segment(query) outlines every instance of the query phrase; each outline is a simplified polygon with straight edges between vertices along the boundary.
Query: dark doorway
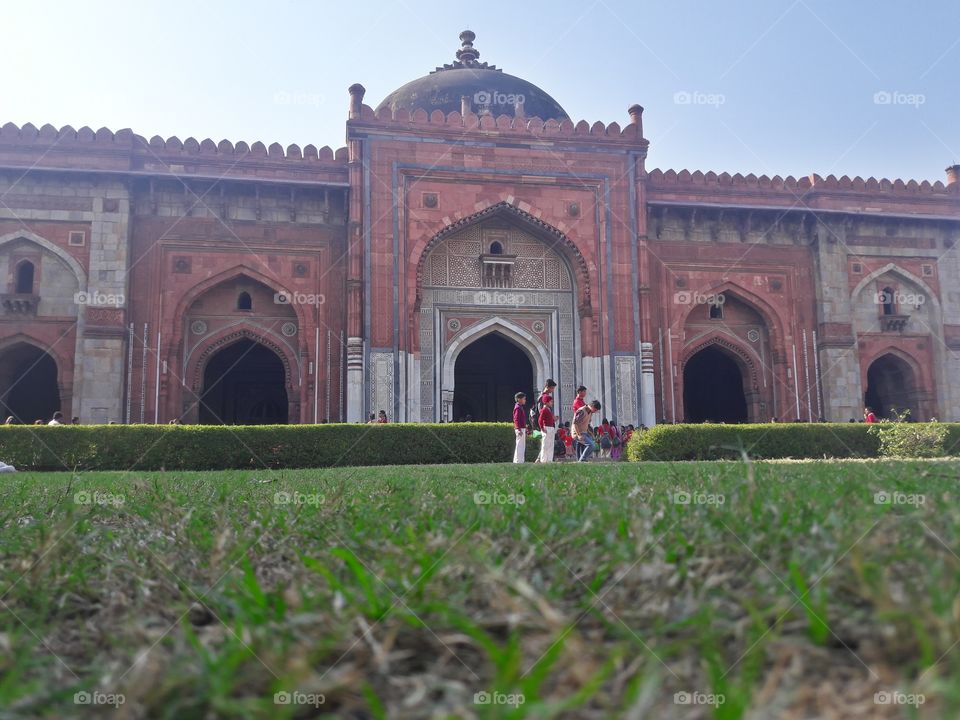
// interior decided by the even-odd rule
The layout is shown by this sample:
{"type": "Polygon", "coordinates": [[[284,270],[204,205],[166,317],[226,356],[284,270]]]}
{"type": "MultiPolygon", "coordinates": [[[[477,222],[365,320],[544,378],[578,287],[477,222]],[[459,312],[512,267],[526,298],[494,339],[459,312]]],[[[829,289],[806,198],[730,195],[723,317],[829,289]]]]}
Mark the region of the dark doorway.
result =
{"type": "Polygon", "coordinates": [[[684,417],[686,422],[713,422],[736,423],[747,422],[748,416],[741,372],[737,363],[732,357],[716,347],[707,347],[690,358],[685,365],[683,378],[684,386],[684,417]]]}
{"type": "Polygon", "coordinates": [[[54,412],[61,409],[57,378],[58,374],[56,362],[49,354],[37,347],[26,343],[20,343],[5,351],[0,358],[0,404],[3,417],[1,421],[12,415],[18,423],[32,423],[38,419],[49,421],[54,412]]]}
{"type": "Polygon", "coordinates": [[[476,421],[496,421],[505,422],[511,420],[515,394],[520,391],[527,393],[529,406],[533,400],[533,371],[530,359],[519,347],[497,333],[491,333],[473,342],[460,352],[455,365],[455,384],[453,410],[453,420],[458,421],[469,417],[476,421]]]}
{"type": "Polygon", "coordinates": [[[204,389],[200,400],[199,419],[200,424],[286,424],[288,420],[288,402],[283,364],[277,355],[267,347],[246,338],[226,347],[211,358],[204,372],[204,389]]]}
{"type": "Polygon", "coordinates": [[[898,411],[909,410],[911,420],[917,421],[922,419],[918,416],[918,405],[913,371],[905,361],[891,354],[887,354],[875,360],[869,367],[867,374],[867,389],[865,395],[865,405],[871,408],[878,419],[888,418],[892,419],[894,408],[898,411]]]}

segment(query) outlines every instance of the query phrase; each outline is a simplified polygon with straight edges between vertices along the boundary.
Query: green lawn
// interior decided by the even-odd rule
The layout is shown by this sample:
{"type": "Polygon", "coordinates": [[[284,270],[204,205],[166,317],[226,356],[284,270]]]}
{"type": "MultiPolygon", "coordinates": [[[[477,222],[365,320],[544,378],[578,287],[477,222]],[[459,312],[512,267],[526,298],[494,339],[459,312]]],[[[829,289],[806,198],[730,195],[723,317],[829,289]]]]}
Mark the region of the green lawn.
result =
{"type": "Polygon", "coordinates": [[[231,718],[500,718],[956,718],[960,712],[960,545],[959,460],[932,462],[807,462],[423,466],[256,472],[0,474],[0,717],[231,718]]]}

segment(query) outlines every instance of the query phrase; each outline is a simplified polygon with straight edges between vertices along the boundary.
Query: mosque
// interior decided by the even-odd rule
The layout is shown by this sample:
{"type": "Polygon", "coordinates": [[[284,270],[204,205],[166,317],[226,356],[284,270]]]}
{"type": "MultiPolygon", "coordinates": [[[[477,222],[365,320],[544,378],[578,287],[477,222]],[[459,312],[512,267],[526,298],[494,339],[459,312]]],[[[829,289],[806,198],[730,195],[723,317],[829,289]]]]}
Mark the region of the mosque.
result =
{"type": "Polygon", "coordinates": [[[361,84],[348,88],[345,148],[138,136],[134,131],[6,124],[0,130],[0,344],[0,412],[29,423],[58,409],[87,423],[305,423],[359,421],[384,408],[392,421],[508,420],[514,392],[539,388],[547,377],[556,379],[562,417],[581,383],[619,423],[848,420],[870,404],[879,415],[908,408],[914,418],[960,420],[960,316],[960,166],[949,166],[943,182],[810,175],[787,178],[650,168],[641,105],[630,106],[620,122],[576,121],[550,93],[481,59],[472,31],[463,31],[454,59],[369,105],[361,84]]]}

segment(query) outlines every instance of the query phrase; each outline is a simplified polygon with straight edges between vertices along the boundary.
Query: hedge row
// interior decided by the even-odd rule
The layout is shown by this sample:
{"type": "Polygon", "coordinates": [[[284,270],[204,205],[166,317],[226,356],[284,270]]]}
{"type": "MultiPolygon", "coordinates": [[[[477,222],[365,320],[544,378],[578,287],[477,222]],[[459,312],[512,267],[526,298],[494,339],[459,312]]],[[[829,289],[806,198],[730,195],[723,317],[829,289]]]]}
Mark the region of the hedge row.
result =
{"type": "MultiPolygon", "coordinates": [[[[627,447],[628,458],[633,461],[648,461],[705,460],[741,458],[741,450],[756,459],[799,458],[869,458],[878,456],[879,444],[877,436],[867,432],[870,426],[864,423],[796,423],[792,424],[745,424],[733,425],[713,424],[659,425],[644,432],[635,432],[627,447]]],[[[949,423],[945,449],[945,455],[960,455],[960,424],[949,423]]]]}
{"type": "MultiPolygon", "coordinates": [[[[379,425],[343,424],[258,426],[84,425],[55,427],[43,426],[5,426],[0,429],[0,460],[23,470],[195,470],[288,468],[377,465],[508,462],[513,458],[514,436],[510,423],[400,424],[379,425]]],[[[527,460],[532,462],[540,448],[540,441],[527,439],[527,460]]]]}
{"type": "MultiPolygon", "coordinates": [[[[0,429],[0,460],[24,470],[198,470],[288,468],[381,465],[510,462],[515,440],[511,426],[505,423],[393,424],[379,425],[342,424],[261,426],[181,426],[159,425],[65,426],[5,426],[0,429]]],[[[840,458],[877,457],[879,448],[878,438],[863,423],[825,423],[821,424],[659,425],[647,431],[634,433],[626,450],[629,460],[709,460],[741,457],[741,449],[753,458],[840,458]]],[[[960,455],[960,424],[947,424],[946,455],[960,455]]],[[[532,461],[540,448],[539,440],[527,439],[527,461],[532,461]]]]}

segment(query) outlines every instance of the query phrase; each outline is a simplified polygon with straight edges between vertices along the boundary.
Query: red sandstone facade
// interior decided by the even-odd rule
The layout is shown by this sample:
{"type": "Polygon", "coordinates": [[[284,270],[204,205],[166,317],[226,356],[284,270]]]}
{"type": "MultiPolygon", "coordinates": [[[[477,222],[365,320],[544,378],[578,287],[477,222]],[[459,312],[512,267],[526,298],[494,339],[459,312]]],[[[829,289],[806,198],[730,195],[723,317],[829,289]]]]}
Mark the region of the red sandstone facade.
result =
{"type": "Polygon", "coordinates": [[[631,107],[625,125],[573,122],[544,91],[482,63],[467,32],[456,62],[400,89],[375,109],[365,104],[363,87],[351,86],[346,149],[143,138],[133,132],[6,125],[0,128],[0,265],[7,273],[0,306],[0,403],[24,422],[58,407],[86,422],[289,422],[356,421],[381,408],[396,420],[429,421],[496,416],[504,395],[557,378],[562,412],[580,382],[605,404],[605,413],[623,423],[694,420],[847,420],[871,402],[885,412],[907,407],[915,417],[960,418],[960,392],[954,388],[960,345],[960,194],[955,166],[944,184],[809,176],[798,179],[649,170],[640,106],[631,107]],[[500,96],[509,100],[505,113],[495,111],[500,96]]]}

